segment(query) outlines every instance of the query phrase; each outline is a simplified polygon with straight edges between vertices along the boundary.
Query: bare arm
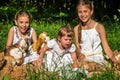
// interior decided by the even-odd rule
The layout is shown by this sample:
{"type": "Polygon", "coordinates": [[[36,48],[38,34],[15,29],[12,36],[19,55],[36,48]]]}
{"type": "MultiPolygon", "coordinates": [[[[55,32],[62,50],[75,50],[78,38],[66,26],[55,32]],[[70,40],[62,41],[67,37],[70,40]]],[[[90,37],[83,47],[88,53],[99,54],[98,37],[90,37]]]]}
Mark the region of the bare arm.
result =
{"type": "Polygon", "coordinates": [[[80,44],[78,40],[79,40],[78,37],[80,34],[78,32],[79,27],[78,29],[79,25],[77,25],[76,27],[75,25],[74,31],[75,37],[76,49],[76,53],[79,60],[83,60],[85,57],[85,55],[80,53],[82,52],[80,51],[81,49],[80,48],[80,44]]]}
{"type": "Polygon", "coordinates": [[[77,57],[75,52],[71,53],[71,54],[73,62],[73,66],[71,67],[75,68],[78,68],[78,62],[77,57]]]}
{"type": "Polygon", "coordinates": [[[48,48],[48,46],[46,45],[42,48],[41,49],[39,52],[40,53],[39,57],[37,61],[39,67],[43,66],[42,65],[43,60],[45,53],[48,48]]]}
{"type": "Polygon", "coordinates": [[[113,53],[109,46],[106,36],[106,34],[105,29],[103,25],[99,24],[97,28],[95,29],[99,32],[102,43],[103,47],[105,52],[108,56],[113,62],[116,62],[116,60],[114,56],[113,57],[113,53]]]}
{"type": "Polygon", "coordinates": [[[11,28],[10,29],[8,33],[8,37],[7,39],[6,48],[7,48],[12,45],[14,34],[14,28],[13,27],[11,28]]]}
{"type": "Polygon", "coordinates": [[[77,55],[81,54],[80,53],[80,44],[78,40],[78,27],[80,25],[77,25],[76,27],[75,25],[74,31],[75,37],[75,41],[77,49],[77,55]]]}
{"type": "Polygon", "coordinates": [[[33,42],[36,42],[37,40],[37,35],[35,30],[33,28],[32,38],[33,42]]]}

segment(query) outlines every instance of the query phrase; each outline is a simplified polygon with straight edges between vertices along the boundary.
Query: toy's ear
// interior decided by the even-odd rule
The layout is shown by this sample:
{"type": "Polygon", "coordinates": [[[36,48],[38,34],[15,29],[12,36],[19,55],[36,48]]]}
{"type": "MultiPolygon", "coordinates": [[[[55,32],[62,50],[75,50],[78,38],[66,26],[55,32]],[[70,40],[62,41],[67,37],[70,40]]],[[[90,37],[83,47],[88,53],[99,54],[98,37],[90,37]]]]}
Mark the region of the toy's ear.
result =
{"type": "Polygon", "coordinates": [[[47,32],[42,32],[39,36],[39,38],[45,38],[47,36],[47,32]]]}
{"type": "Polygon", "coordinates": [[[116,49],[113,53],[115,56],[118,55],[118,51],[116,49]]]}

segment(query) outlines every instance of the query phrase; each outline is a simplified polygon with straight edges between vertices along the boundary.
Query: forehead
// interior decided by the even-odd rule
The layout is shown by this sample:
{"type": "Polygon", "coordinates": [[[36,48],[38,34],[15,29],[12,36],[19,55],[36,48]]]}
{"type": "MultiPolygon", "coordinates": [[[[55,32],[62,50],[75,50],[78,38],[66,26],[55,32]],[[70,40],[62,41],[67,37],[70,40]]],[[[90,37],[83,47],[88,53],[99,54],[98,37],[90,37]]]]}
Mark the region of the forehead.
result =
{"type": "Polygon", "coordinates": [[[25,20],[29,21],[29,17],[27,16],[19,16],[17,20],[25,20]]]}
{"type": "Polygon", "coordinates": [[[86,10],[84,9],[88,10],[89,9],[90,11],[90,6],[88,5],[80,5],[76,8],[79,10],[86,10]]]}
{"type": "Polygon", "coordinates": [[[64,36],[62,36],[61,39],[71,39],[73,38],[66,35],[64,36]]]}

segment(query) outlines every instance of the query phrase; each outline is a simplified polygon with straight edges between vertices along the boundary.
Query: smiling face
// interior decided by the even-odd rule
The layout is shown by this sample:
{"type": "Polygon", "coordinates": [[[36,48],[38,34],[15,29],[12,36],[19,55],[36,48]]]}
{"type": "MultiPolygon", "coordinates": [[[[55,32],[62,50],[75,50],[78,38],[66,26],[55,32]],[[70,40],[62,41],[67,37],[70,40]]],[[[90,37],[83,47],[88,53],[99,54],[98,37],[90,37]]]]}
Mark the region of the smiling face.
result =
{"type": "Polygon", "coordinates": [[[85,23],[89,21],[91,18],[92,13],[93,15],[93,9],[92,11],[89,7],[89,5],[80,5],[77,7],[78,15],[78,16],[81,21],[81,22],[85,23]]]}
{"type": "Polygon", "coordinates": [[[25,34],[28,29],[30,24],[30,20],[28,16],[27,15],[25,16],[19,16],[17,20],[15,20],[15,22],[18,27],[19,31],[21,34],[25,34]]]}

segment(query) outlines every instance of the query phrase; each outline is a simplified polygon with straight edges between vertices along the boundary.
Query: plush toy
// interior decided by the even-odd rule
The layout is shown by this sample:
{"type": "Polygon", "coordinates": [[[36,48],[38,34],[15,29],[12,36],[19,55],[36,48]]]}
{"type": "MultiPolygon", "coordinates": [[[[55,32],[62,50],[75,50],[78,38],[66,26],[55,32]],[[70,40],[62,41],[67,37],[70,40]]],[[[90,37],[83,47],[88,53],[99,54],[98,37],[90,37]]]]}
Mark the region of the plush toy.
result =
{"type": "Polygon", "coordinates": [[[116,50],[115,49],[114,54],[115,58],[120,62],[120,53],[116,50]]]}
{"type": "Polygon", "coordinates": [[[24,58],[26,55],[27,54],[26,51],[28,48],[28,44],[26,40],[28,39],[23,39],[18,42],[20,43],[17,43],[14,45],[8,48],[5,54],[5,56],[9,57],[11,60],[12,60],[12,64],[15,65],[21,65],[23,62],[24,58]],[[12,58],[10,58],[10,57],[11,57],[12,58]]]}
{"type": "Polygon", "coordinates": [[[44,46],[46,42],[50,40],[49,35],[48,37],[47,32],[42,32],[39,36],[37,41],[36,42],[32,44],[32,49],[33,49],[32,53],[38,53],[36,52],[40,49],[39,48],[44,46]]]}
{"type": "Polygon", "coordinates": [[[118,69],[120,72],[120,54],[116,49],[114,52],[114,55],[117,61],[118,62],[114,63],[114,68],[118,69]]]}
{"type": "Polygon", "coordinates": [[[2,52],[0,52],[0,70],[2,68],[5,62],[4,55],[4,53],[2,52]]]}

